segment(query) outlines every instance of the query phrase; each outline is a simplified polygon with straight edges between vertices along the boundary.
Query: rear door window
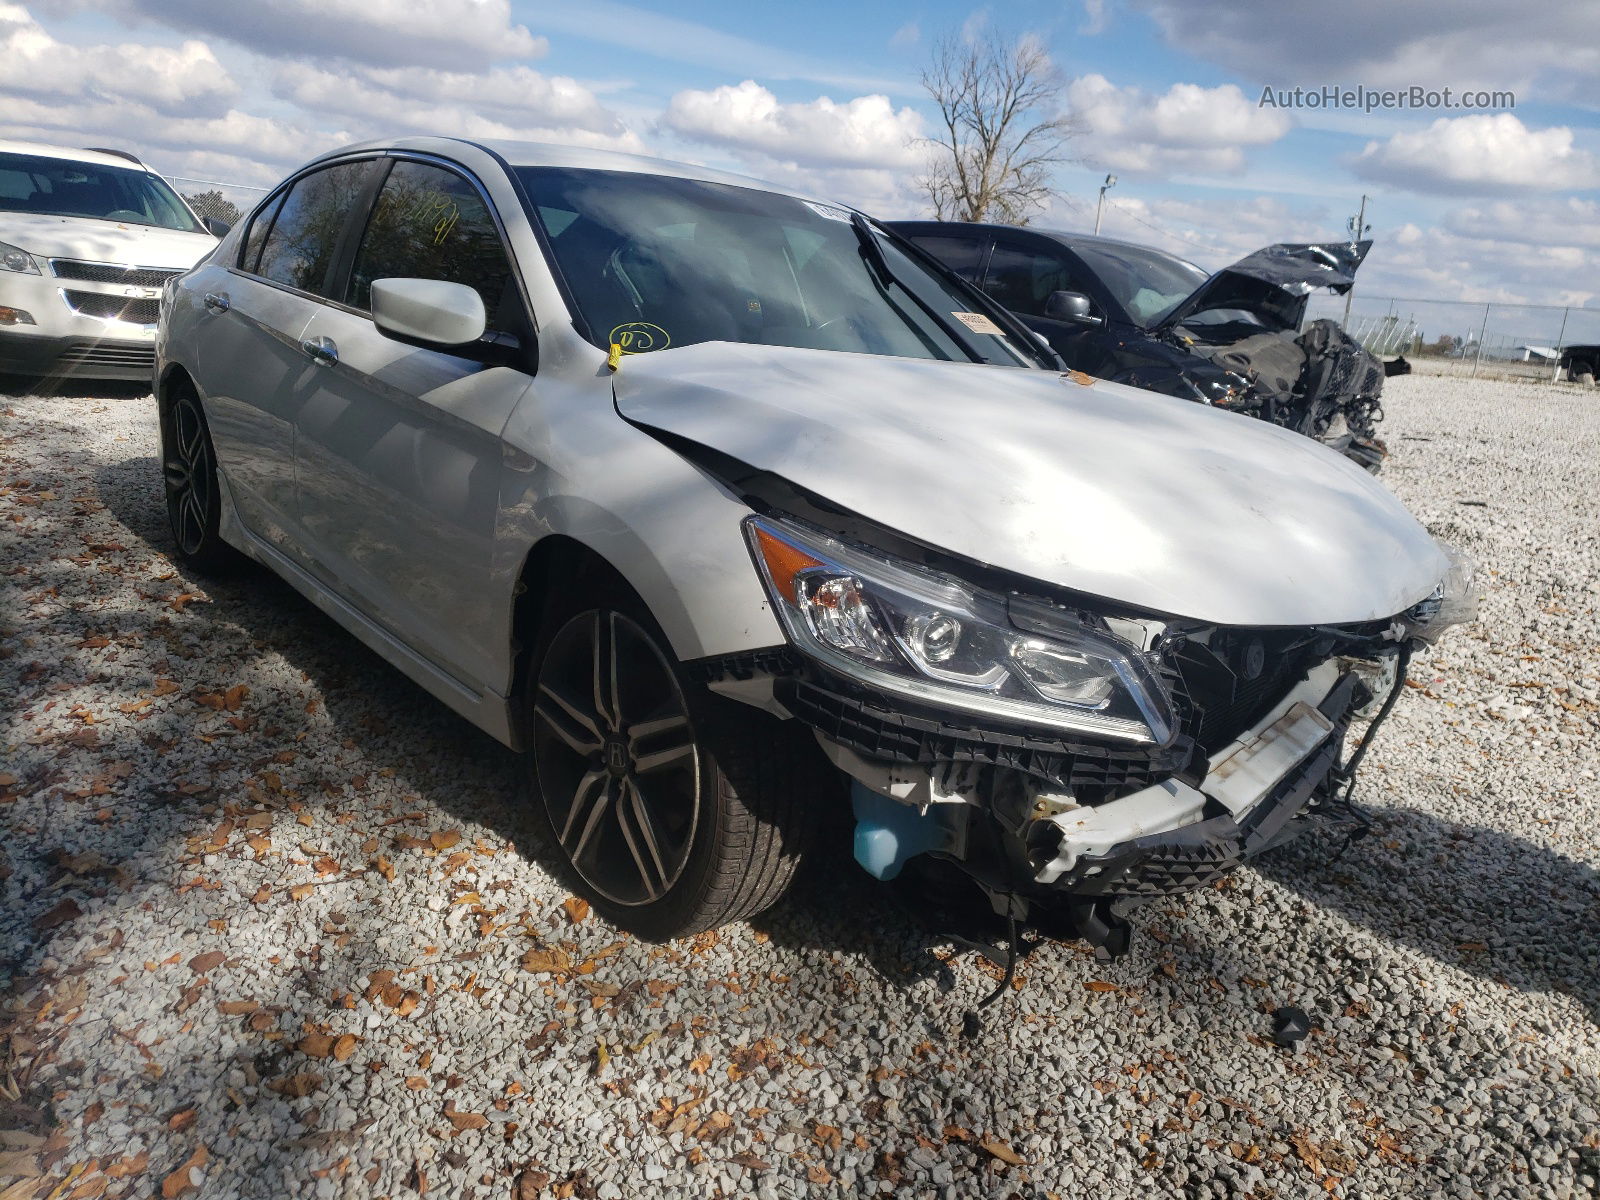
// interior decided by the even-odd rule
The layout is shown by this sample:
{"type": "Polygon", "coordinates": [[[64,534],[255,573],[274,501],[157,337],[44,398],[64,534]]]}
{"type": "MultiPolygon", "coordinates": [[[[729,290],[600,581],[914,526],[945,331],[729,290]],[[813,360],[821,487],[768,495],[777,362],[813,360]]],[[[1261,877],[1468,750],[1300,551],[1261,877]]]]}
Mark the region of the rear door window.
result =
{"type": "Polygon", "coordinates": [[[255,272],[261,277],[314,295],[323,295],[341,234],[367,185],[375,160],[337,164],[311,173],[296,181],[283,201],[262,244],[255,272]]]}
{"type": "Polygon", "coordinates": [[[421,278],[448,281],[472,287],[482,297],[490,331],[521,333],[523,324],[521,302],[511,262],[487,203],[474,185],[459,173],[430,164],[402,160],[395,164],[383,186],[357,250],[343,300],[360,311],[370,311],[372,282],[383,278],[421,278]]]}

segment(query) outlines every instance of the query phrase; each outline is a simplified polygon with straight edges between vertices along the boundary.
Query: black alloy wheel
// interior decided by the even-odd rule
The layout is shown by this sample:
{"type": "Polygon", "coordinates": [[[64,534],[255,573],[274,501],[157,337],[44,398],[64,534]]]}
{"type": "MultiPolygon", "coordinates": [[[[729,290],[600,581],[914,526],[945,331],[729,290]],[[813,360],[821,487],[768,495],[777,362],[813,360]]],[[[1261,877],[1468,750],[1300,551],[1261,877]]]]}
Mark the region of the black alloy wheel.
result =
{"type": "Polygon", "coordinates": [[[647,633],[628,616],[613,610],[592,610],[573,617],[555,634],[545,658],[533,707],[536,761],[541,792],[560,846],[584,882],[605,900],[625,908],[659,902],[682,877],[700,818],[701,798],[700,757],[683,692],[668,662],[647,633]]]}
{"type": "Polygon", "coordinates": [[[572,885],[611,923],[655,942],[685,936],[752,915],[774,904],[789,886],[811,841],[821,809],[844,798],[838,776],[807,729],[711,691],[684,671],[645,604],[609,568],[594,563],[564,584],[550,604],[533,648],[526,710],[531,761],[527,777],[572,885]]]}
{"type": "Polygon", "coordinates": [[[181,557],[196,566],[215,567],[225,564],[233,555],[219,536],[220,497],[213,446],[198,396],[187,386],[177,387],[163,413],[161,459],[169,525],[181,557]]]}

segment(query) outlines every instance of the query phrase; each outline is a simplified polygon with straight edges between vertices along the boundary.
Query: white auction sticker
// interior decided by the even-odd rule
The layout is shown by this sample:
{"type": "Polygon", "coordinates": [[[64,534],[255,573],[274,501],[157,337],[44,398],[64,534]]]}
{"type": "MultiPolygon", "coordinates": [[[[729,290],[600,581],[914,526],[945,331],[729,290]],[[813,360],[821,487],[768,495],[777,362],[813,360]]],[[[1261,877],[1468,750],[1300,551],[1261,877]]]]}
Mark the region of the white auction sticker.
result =
{"type": "Polygon", "coordinates": [[[951,312],[953,316],[974,332],[999,336],[1004,336],[1004,331],[989,318],[981,314],[968,312],[951,312]]]}

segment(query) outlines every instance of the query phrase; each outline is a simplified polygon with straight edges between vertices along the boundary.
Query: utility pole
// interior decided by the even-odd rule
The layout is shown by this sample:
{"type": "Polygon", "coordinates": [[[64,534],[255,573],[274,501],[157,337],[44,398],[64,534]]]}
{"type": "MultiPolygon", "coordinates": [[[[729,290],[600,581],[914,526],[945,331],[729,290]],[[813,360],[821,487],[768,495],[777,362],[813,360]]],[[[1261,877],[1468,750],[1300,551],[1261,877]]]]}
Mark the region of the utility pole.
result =
{"type": "MultiPolygon", "coordinates": [[[[1364,234],[1370,232],[1371,227],[1365,223],[1364,216],[1367,199],[1366,195],[1362,194],[1358,215],[1347,220],[1347,227],[1351,234],[1352,243],[1359,242],[1364,234]]],[[[1353,296],[1353,286],[1347,291],[1342,326],[1348,333],[1351,303],[1353,296]]]]}
{"type": "Polygon", "coordinates": [[[1101,225],[1107,190],[1116,185],[1117,179],[1115,175],[1108,174],[1103,185],[1099,188],[1099,195],[1094,232],[1097,237],[1100,233],[1101,225]]]}

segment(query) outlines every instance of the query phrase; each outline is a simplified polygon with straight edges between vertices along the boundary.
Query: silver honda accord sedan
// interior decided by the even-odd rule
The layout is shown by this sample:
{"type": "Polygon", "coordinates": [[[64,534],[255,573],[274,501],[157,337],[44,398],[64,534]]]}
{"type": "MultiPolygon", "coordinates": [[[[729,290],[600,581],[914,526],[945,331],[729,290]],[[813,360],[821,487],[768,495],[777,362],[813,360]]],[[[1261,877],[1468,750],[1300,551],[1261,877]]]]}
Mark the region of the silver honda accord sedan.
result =
{"type": "Polygon", "coordinates": [[[162,296],[156,369],[167,507],[179,552],[201,570],[245,555],[279,574],[426,690],[525,756],[530,793],[578,888],[615,924],[665,940],[752,914],[780,898],[830,807],[853,817],[855,858],[878,878],[960,871],[1010,920],[1048,920],[1117,953],[1133,902],[1200,886],[1315,822],[1360,823],[1347,730],[1389,710],[1411,654],[1470,611],[1470,572],[1369,475],[1320,445],[1263,423],[1069,372],[1023,326],[912,245],[856,211],[755,181],[682,164],[557,146],[414,137],[328,153],[294,173],[162,296]]]}

